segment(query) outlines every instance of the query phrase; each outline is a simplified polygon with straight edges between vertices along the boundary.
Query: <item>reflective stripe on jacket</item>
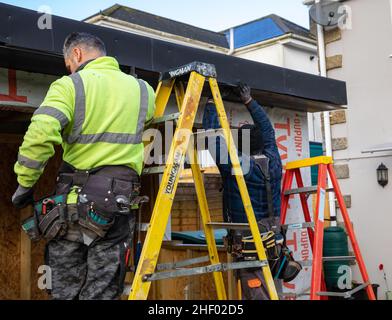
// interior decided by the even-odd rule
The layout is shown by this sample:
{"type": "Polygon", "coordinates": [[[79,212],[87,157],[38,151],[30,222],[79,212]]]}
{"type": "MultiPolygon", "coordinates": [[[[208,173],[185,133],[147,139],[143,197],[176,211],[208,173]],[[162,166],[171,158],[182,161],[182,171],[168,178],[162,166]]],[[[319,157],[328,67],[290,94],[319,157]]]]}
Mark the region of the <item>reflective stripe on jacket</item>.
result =
{"type": "Polygon", "coordinates": [[[14,169],[18,177],[19,184],[25,187],[31,187],[36,183],[43,171],[47,162],[54,154],[54,146],[62,144],[63,149],[63,160],[80,170],[87,170],[107,165],[125,165],[130,167],[140,174],[142,170],[144,151],[142,136],[145,123],[152,119],[155,109],[155,96],[153,88],[144,81],[121,72],[118,62],[113,57],[100,57],[90,62],[80,71],[69,76],[65,76],[53,83],[39,109],[34,114],[22,145],[19,150],[18,159],[14,169]]]}

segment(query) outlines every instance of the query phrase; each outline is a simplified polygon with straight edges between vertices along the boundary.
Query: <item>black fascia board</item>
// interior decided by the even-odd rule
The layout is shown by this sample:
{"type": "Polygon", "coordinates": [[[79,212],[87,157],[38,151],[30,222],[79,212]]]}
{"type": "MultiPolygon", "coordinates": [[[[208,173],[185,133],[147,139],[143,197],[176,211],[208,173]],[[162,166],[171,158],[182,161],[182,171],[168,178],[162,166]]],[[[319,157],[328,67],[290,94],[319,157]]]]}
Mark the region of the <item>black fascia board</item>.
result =
{"type": "Polygon", "coordinates": [[[61,75],[65,74],[64,64],[62,60],[62,46],[65,38],[70,32],[79,31],[91,33],[100,37],[106,44],[108,55],[114,56],[124,68],[131,67],[135,68],[146,76],[156,80],[161,72],[195,61],[200,61],[214,64],[217,70],[219,83],[228,86],[234,86],[239,82],[246,82],[252,87],[255,97],[267,105],[279,107],[313,112],[337,109],[347,105],[347,95],[345,82],[317,76],[214,52],[176,44],[90,24],[52,15],[52,29],[38,29],[38,21],[42,14],[31,10],[0,3],[0,66],[42,73],[61,75]]]}

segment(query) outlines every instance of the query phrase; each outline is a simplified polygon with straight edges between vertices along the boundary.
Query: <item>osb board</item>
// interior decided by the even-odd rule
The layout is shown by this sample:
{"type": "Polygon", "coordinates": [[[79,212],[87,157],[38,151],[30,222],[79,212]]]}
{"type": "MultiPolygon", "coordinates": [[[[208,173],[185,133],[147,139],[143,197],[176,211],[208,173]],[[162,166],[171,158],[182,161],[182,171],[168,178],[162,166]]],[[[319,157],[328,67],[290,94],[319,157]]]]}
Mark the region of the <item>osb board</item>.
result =
{"type": "Polygon", "coordinates": [[[17,149],[15,145],[1,144],[0,149],[1,154],[0,161],[0,170],[1,174],[0,185],[0,299],[19,299],[20,263],[20,228],[18,211],[14,209],[10,203],[11,197],[17,185],[12,169],[17,155],[17,149]]]}
{"type": "MultiPolygon", "coordinates": [[[[195,187],[192,179],[188,178],[185,182],[181,182],[178,187],[171,212],[171,224],[172,231],[193,231],[202,229],[202,225],[201,220],[195,187]]],[[[214,173],[206,172],[203,175],[208,204],[212,221],[219,222],[223,221],[222,208],[221,180],[220,176],[214,173]]]]}
{"type": "MultiPolygon", "coordinates": [[[[155,300],[216,300],[217,296],[213,277],[212,273],[205,274],[196,276],[182,277],[157,281],[154,288],[154,294],[150,297],[155,300]]],[[[160,254],[159,263],[163,263],[174,262],[199,257],[208,255],[207,251],[186,249],[188,250],[175,250],[163,247],[160,254]]],[[[220,262],[227,262],[227,253],[224,251],[220,251],[219,254],[220,262]]],[[[226,291],[228,287],[228,278],[227,273],[223,273],[226,291]]],[[[201,266],[200,265],[192,265],[194,266],[201,266]]]]}
{"type": "MultiPolygon", "coordinates": [[[[20,299],[20,254],[21,240],[20,217],[20,212],[13,207],[10,201],[11,197],[17,186],[16,176],[13,171],[13,167],[16,160],[19,144],[0,144],[0,151],[2,156],[0,159],[0,170],[1,174],[0,185],[0,299],[20,299]]],[[[32,255],[31,260],[31,295],[32,299],[46,299],[48,295],[37,287],[37,283],[39,275],[37,272],[39,266],[44,264],[43,257],[45,243],[41,242],[37,244],[32,243],[31,250],[32,255]]],[[[56,155],[48,164],[43,175],[37,185],[35,198],[39,198],[52,192],[54,186],[56,173],[61,157],[61,153],[57,150],[56,155]]]]}

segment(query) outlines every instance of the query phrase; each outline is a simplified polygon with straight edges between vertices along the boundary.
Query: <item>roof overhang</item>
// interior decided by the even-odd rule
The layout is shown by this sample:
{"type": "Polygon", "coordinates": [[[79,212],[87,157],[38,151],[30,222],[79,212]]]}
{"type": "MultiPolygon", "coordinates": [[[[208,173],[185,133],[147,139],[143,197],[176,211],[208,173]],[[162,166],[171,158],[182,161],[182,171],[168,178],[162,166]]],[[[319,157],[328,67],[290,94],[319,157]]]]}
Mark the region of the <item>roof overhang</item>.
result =
{"type": "Polygon", "coordinates": [[[346,82],[321,77],[209,51],[180,45],[81,22],[52,15],[52,29],[39,30],[37,22],[42,14],[34,11],[0,3],[0,66],[33,72],[58,75],[66,74],[62,56],[62,47],[64,39],[70,32],[79,31],[87,32],[97,35],[105,42],[109,55],[116,57],[125,71],[134,68],[139,76],[155,84],[158,80],[160,73],[181,65],[194,61],[199,61],[215,64],[218,74],[218,80],[222,86],[236,86],[238,82],[245,82],[252,86],[254,97],[264,104],[282,108],[313,112],[332,110],[342,108],[347,105],[346,82]]]}

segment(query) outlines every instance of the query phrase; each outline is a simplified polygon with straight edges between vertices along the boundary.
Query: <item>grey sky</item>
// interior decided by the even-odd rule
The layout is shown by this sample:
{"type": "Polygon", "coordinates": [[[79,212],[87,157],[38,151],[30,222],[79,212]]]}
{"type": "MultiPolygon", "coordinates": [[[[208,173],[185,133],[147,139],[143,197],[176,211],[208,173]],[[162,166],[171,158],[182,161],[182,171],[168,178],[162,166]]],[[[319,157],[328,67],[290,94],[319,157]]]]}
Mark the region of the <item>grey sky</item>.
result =
{"type": "Polygon", "coordinates": [[[302,0],[217,0],[213,1],[209,0],[188,1],[184,0],[171,0],[167,1],[157,0],[69,0],[65,1],[43,0],[10,0],[1,2],[36,10],[43,5],[51,7],[53,14],[62,16],[78,20],[85,18],[111,6],[117,2],[124,5],[183,22],[204,28],[216,31],[220,31],[229,27],[250,21],[264,16],[273,13],[277,14],[302,26],[308,27],[309,23],[308,12],[307,8],[302,4],[302,0]]]}

